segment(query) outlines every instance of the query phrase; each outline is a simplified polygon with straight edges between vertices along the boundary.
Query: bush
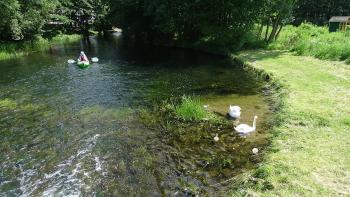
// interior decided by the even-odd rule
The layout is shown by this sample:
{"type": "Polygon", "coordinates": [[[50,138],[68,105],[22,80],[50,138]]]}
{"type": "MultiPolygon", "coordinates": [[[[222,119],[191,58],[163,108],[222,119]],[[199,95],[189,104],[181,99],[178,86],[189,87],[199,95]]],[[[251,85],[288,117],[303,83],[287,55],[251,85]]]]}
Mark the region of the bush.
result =
{"type": "Polygon", "coordinates": [[[292,26],[285,26],[278,39],[269,46],[270,49],[287,50],[293,51],[300,55],[307,55],[316,57],[320,59],[339,60],[344,60],[348,62],[350,61],[350,32],[339,32],[329,33],[327,27],[320,27],[310,24],[302,24],[298,27],[292,26]]]}

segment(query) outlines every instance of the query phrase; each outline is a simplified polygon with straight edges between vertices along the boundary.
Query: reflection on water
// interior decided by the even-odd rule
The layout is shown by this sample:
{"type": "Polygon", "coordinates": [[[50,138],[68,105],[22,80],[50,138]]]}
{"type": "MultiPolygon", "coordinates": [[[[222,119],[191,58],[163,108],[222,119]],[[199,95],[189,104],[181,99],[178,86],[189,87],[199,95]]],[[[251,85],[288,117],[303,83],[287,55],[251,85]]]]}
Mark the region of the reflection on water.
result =
{"type": "Polygon", "coordinates": [[[257,160],[250,152],[252,147],[263,147],[266,141],[265,123],[268,119],[269,113],[268,106],[260,94],[261,84],[238,67],[232,65],[230,61],[224,58],[186,50],[144,46],[130,47],[117,36],[106,38],[95,38],[85,39],[78,43],[64,46],[54,46],[48,52],[31,54],[20,58],[0,62],[0,195],[56,195],[60,196],[73,195],[107,194],[119,196],[155,196],[181,194],[208,193],[215,192],[215,188],[210,186],[237,174],[243,170],[254,166],[257,160]],[[178,97],[186,94],[199,96],[203,103],[209,104],[211,110],[224,115],[229,104],[239,104],[243,109],[243,116],[241,122],[250,123],[254,114],[259,114],[258,131],[247,138],[240,138],[231,130],[223,128],[220,132],[220,143],[215,144],[211,141],[215,131],[206,124],[188,126],[183,125],[176,128],[193,132],[191,139],[165,139],[159,131],[147,128],[139,119],[138,111],[170,97],[178,97]],[[83,70],[73,65],[66,65],[67,59],[74,59],[79,53],[82,49],[91,57],[99,57],[100,61],[83,70]]]}

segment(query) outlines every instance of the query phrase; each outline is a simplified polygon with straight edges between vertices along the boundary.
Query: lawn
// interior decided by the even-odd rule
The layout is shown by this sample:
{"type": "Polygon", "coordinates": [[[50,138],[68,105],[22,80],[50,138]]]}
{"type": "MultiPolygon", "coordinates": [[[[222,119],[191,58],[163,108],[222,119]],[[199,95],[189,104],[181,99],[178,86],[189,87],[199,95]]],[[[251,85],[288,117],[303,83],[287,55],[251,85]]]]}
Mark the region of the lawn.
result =
{"type": "Polygon", "coordinates": [[[259,50],[257,51],[245,51],[238,54],[239,58],[257,69],[261,69],[271,74],[272,78],[278,82],[288,93],[282,98],[284,106],[275,113],[282,118],[278,125],[272,129],[273,136],[271,140],[271,144],[264,156],[264,161],[258,169],[251,173],[239,191],[234,191],[232,195],[249,194],[267,196],[275,195],[282,196],[331,196],[340,195],[345,196],[350,195],[350,66],[340,61],[326,61],[304,56],[295,56],[289,52],[259,50]]]}

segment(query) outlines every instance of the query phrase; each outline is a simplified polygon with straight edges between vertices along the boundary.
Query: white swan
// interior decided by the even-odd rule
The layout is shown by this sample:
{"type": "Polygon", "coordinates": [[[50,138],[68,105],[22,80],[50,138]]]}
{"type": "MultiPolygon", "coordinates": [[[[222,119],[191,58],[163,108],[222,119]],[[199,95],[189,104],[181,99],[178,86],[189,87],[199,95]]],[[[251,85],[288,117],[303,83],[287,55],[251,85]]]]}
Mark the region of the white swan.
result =
{"type": "Polygon", "coordinates": [[[214,141],[217,142],[219,141],[219,138],[217,133],[215,137],[214,136],[214,141]]]}
{"type": "Polygon", "coordinates": [[[228,113],[230,117],[236,119],[240,117],[241,113],[241,108],[238,106],[231,106],[230,104],[229,109],[229,113],[228,113]]]}
{"type": "Polygon", "coordinates": [[[238,133],[243,134],[247,134],[255,131],[256,129],[256,120],[258,117],[259,116],[254,116],[253,126],[252,127],[246,124],[241,124],[237,126],[234,128],[238,133]]]}
{"type": "Polygon", "coordinates": [[[96,57],[92,57],[94,58],[91,58],[91,61],[95,63],[96,63],[100,60],[96,57]]]}

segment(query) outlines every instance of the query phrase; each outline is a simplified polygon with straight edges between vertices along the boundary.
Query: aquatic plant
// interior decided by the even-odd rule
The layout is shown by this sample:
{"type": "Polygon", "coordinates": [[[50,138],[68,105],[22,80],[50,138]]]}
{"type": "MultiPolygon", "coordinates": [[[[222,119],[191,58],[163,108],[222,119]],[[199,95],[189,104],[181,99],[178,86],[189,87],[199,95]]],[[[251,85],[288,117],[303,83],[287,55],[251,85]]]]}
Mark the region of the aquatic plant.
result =
{"type": "Polygon", "coordinates": [[[113,123],[124,122],[128,122],[132,120],[134,116],[133,117],[133,112],[130,108],[124,107],[126,108],[108,108],[98,105],[93,105],[95,106],[86,107],[82,109],[79,113],[79,116],[84,123],[90,123],[101,122],[101,121],[113,123]]]}
{"type": "Polygon", "coordinates": [[[13,110],[17,107],[17,103],[15,101],[8,99],[3,99],[5,100],[0,100],[0,111],[3,110],[13,110]]]}
{"type": "Polygon", "coordinates": [[[210,120],[215,120],[215,116],[209,112],[204,109],[203,105],[198,98],[191,97],[187,96],[183,96],[179,105],[174,106],[174,111],[176,116],[181,119],[184,120],[193,121],[210,120]]]}

